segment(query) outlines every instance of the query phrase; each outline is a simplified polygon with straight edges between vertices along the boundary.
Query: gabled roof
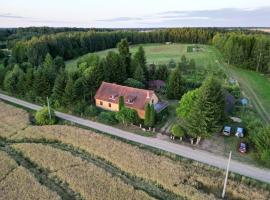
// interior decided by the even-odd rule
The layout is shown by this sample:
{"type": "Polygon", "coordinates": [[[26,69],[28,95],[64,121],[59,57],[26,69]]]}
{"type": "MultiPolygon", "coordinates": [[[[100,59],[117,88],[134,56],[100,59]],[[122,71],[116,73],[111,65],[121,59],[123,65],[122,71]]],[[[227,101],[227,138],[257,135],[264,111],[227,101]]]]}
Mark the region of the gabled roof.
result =
{"type": "Polygon", "coordinates": [[[135,108],[143,110],[145,106],[146,102],[147,104],[151,98],[154,94],[154,90],[147,90],[135,88],[119,85],[114,83],[102,82],[101,86],[99,88],[96,93],[95,98],[101,100],[114,103],[118,103],[120,95],[121,96],[123,96],[126,102],[128,98],[132,97],[133,101],[132,104],[128,104],[129,107],[135,108]],[[114,99],[110,98],[111,96],[117,94],[117,95],[114,99]]]}

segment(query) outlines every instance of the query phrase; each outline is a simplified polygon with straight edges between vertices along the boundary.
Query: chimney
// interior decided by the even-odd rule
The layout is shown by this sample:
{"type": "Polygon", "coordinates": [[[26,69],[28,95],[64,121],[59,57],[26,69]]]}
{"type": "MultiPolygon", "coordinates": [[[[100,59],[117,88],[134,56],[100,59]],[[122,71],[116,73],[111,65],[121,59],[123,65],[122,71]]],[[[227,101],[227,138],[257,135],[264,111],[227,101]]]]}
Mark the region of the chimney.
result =
{"type": "Polygon", "coordinates": [[[150,97],[149,91],[147,91],[147,97],[145,98],[149,99],[150,97]]]}

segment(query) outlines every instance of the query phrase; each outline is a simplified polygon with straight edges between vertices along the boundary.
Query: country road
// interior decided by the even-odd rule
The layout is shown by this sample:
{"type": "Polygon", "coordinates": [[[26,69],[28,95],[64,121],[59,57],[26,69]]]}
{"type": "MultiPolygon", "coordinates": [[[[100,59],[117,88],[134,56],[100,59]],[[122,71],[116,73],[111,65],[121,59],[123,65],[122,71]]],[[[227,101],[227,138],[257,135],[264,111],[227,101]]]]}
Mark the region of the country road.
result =
{"type": "MultiPolygon", "coordinates": [[[[217,167],[225,170],[227,163],[227,159],[223,157],[204,151],[177,144],[172,143],[155,138],[151,138],[138,135],[125,131],[109,126],[99,123],[77,117],[59,112],[56,112],[56,116],[60,118],[68,121],[104,132],[111,135],[115,136],[138,143],[149,146],[169,152],[184,157],[217,167]]],[[[256,167],[254,166],[238,162],[239,161],[231,160],[230,171],[249,177],[256,179],[261,181],[270,183],[270,170],[256,167]]],[[[34,110],[38,110],[42,108],[40,106],[23,101],[16,98],[12,97],[2,94],[0,94],[0,99],[34,110]]]]}

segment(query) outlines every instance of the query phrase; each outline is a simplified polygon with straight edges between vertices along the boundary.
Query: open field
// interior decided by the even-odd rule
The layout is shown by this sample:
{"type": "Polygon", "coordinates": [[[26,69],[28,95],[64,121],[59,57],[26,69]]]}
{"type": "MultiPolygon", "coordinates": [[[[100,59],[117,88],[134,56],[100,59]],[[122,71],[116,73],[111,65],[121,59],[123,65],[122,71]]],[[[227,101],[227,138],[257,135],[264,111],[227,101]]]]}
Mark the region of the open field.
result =
{"type": "MultiPolygon", "coordinates": [[[[206,66],[215,64],[215,57],[213,57],[213,54],[215,54],[215,50],[213,47],[206,45],[198,45],[203,49],[199,52],[195,52],[187,53],[187,47],[191,45],[189,44],[172,44],[168,45],[164,44],[143,44],[144,49],[146,54],[148,64],[154,63],[155,64],[168,64],[168,62],[172,59],[177,63],[181,61],[181,56],[184,55],[189,59],[193,58],[199,66],[206,66]]],[[[90,54],[86,54],[82,56],[72,60],[67,61],[66,64],[67,69],[70,70],[74,69],[76,67],[77,61],[86,57],[91,54],[90,52],[90,54]]],[[[101,57],[105,57],[109,51],[117,51],[116,47],[115,49],[110,49],[102,51],[101,51],[94,53],[98,55],[101,57]]],[[[133,55],[137,50],[139,46],[139,45],[134,45],[130,46],[130,51],[133,55]]]]}

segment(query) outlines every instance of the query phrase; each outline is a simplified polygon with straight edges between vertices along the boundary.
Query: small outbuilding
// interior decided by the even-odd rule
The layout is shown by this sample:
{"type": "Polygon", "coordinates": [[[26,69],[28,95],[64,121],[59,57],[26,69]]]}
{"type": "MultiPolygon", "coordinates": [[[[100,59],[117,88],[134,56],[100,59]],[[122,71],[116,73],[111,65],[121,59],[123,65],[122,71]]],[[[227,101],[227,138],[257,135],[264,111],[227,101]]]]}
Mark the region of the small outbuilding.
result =
{"type": "Polygon", "coordinates": [[[148,82],[148,85],[149,89],[157,91],[161,91],[161,90],[165,89],[165,85],[166,85],[164,81],[162,80],[152,80],[148,82]]]}

